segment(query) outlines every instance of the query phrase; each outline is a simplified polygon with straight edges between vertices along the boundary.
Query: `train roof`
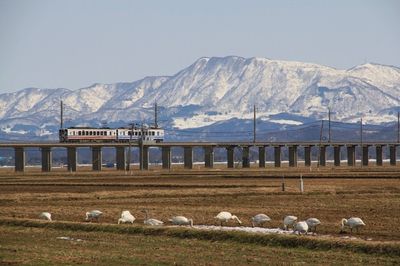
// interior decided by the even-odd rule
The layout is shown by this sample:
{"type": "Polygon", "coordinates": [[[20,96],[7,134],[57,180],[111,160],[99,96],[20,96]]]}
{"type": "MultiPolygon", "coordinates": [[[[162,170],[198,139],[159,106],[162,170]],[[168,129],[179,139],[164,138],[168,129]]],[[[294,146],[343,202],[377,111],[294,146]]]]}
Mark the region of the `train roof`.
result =
{"type": "MultiPolygon", "coordinates": [[[[65,129],[93,129],[98,130],[105,129],[109,130],[112,129],[110,130],[121,129],[131,129],[131,127],[120,127],[116,128],[104,127],[99,128],[93,127],[69,127],[67,128],[62,128],[65,129]]],[[[162,128],[156,127],[146,127],[143,129],[154,129],[163,130],[162,128]]],[[[134,127],[134,129],[142,129],[139,127],[134,127]]]]}
{"type": "Polygon", "coordinates": [[[106,127],[97,128],[95,127],[70,127],[66,128],[63,129],[112,129],[114,128],[106,127]]]}

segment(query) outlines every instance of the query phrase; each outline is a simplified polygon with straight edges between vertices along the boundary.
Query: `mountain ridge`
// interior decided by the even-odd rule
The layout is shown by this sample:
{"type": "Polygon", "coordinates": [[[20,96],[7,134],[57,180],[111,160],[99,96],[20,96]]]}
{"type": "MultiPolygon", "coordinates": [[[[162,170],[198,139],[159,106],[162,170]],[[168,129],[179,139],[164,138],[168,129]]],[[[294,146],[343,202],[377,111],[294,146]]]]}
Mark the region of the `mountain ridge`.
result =
{"type": "Polygon", "coordinates": [[[69,125],[87,124],[98,125],[101,120],[130,122],[135,121],[149,121],[152,116],[152,107],[155,102],[164,107],[164,126],[181,128],[205,126],[232,118],[247,119],[252,116],[253,105],[257,105],[257,112],[266,122],[273,115],[281,113],[289,113],[317,120],[326,117],[329,107],[336,121],[355,123],[362,116],[367,123],[377,124],[393,121],[399,108],[400,90],[400,67],[371,63],[361,64],[345,70],[338,69],[313,63],[269,59],[260,57],[245,58],[238,56],[202,57],[187,67],[170,76],[148,76],[132,82],[122,82],[106,84],[95,83],[90,86],[75,90],[63,88],[57,89],[26,88],[16,92],[0,94],[0,131],[7,131],[20,124],[39,128],[47,125],[48,130],[54,131],[59,123],[59,100],[63,100],[65,107],[65,116],[69,125]]]}

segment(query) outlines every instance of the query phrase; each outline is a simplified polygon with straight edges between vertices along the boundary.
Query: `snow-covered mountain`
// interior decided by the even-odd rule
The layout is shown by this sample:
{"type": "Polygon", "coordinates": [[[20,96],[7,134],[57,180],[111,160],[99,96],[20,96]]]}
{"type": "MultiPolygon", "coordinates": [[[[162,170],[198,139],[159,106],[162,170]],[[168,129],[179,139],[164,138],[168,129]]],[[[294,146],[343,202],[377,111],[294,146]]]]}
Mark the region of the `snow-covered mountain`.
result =
{"type": "Polygon", "coordinates": [[[370,63],[357,66],[347,70],[342,70],[316,64],[287,61],[272,60],[265,58],[246,58],[231,56],[227,57],[200,58],[191,65],[172,76],[148,77],[131,83],[97,84],[77,90],[28,88],[12,93],[0,94],[0,132],[11,134],[19,134],[23,132],[32,132],[38,136],[47,135],[56,130],[59,124],[60,99],[64,100],[66,124],[72,126],[88,124],[97,125],[103,121],[125,123],[135,121],[150,121],[152,115],[152,107],[156,101],[161,108],[160,116],[164,127],[189,128],[207,126],[234,118],[245,119],[252,117],[253,104],[257,106],[258,117],[262,120],[282,124],[302,124],[301,120],[276,119],[276,114],[291,113],[298,117],[317,120],[327,117],[328,108],[332,109],[333,119],[344,122],[357,122],[362,115],[365,122],[376,124],[395,121],[400,104],[400,68],[370,63]]]}

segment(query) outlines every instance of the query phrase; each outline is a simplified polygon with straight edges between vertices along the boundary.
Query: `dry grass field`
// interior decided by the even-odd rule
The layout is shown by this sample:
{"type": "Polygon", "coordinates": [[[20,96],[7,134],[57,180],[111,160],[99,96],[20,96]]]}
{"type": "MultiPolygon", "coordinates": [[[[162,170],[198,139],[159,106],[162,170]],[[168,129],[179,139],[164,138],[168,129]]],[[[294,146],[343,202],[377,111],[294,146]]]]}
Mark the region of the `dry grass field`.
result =
{"type": "Polygon", "coordinates": [[[398,167],[342,169],[311,170],[289,168],[261,170],[254,168],[246,171],[238,169],[231,170],[223,169],[206,170],[202,169],[187,171],[180,169],[169,171],[152,170],[143,172],[133,171],[132,175],[114,171],[94,172],[84,170],[73,174],[60,171],[44,174],[34,170],[18,175],[10,171],[0,171],[0,264],[99,264],[103,265],[122,264],[156,265],[165,264],[228,265],[300,263],[325,264],[400,264],[400,233],[398,226],[400,219],[400,172],[398,167]],[[174,215],[183,215],[194,219],[195,224],[210,225],[217,224],[213,217],[222,210],[230,211],[239,217],[245,226],[251,226],[250,218],[257,213],[265,213],[273,219],[267,227],[282,227],[282,218],[287,215],[296,215],[302,220],[311,217],[318,217],[323,224],[318,228],[319,236],[273,236],[267,235],[260,237],[248,233],[214,232],[199,232],[190,228],[156,230],[143,226],[143,209],[148,209],[152,217],[166,221],[174,215]],[[367,225],[353,240],[345,239],[349,234],[340,234],[339,220],[352,216],[361,217],[367,225]],[[102,210],[104,214],[99,224],[93,225],[84,222],[85,212],[94,209],[102,210]],[[137,219],[134,225],[115,225],[121,212],[126,209],[130,210],[137,219]],[[41,211],[50,211],[56,221],[51,225],[35,220],[41,211]],[[299,193],[299,172],[303,174],[305,192],[299,193]],[[80,241],[59,240],[60,235],[84,240],[80,241]],[[285,178],[285,192],[281,187],[283,174],[285,178]]]}

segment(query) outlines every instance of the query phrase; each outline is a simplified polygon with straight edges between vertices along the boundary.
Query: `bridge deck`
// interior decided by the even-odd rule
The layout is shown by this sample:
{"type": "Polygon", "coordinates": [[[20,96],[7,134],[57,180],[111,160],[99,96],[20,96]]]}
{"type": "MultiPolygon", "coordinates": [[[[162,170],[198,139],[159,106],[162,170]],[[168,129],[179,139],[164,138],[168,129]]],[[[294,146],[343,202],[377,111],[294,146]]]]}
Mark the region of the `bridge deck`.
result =
{"type": "MultiPolygon", "coordinates": [[[[143,143],[144,146],[153,147],[208,147],[218,147],[241,146],[254,146],[258,147],[263,146],[326,146],[395,146],[400,146],[400,143],[393,141],[384,141],[364,142],[362,143],[353,141],[355,142],[283,142],[172,142],[150,143],[143,143]]],[[[62,147],[66,148],[71,147],[118,147],[139,146],[138,142],[126,143],[96,143],[92,142],[82,143],[71,143],[49,142],[4,142],[0,144],[0,148],[30,147],[62,147]]]]}

